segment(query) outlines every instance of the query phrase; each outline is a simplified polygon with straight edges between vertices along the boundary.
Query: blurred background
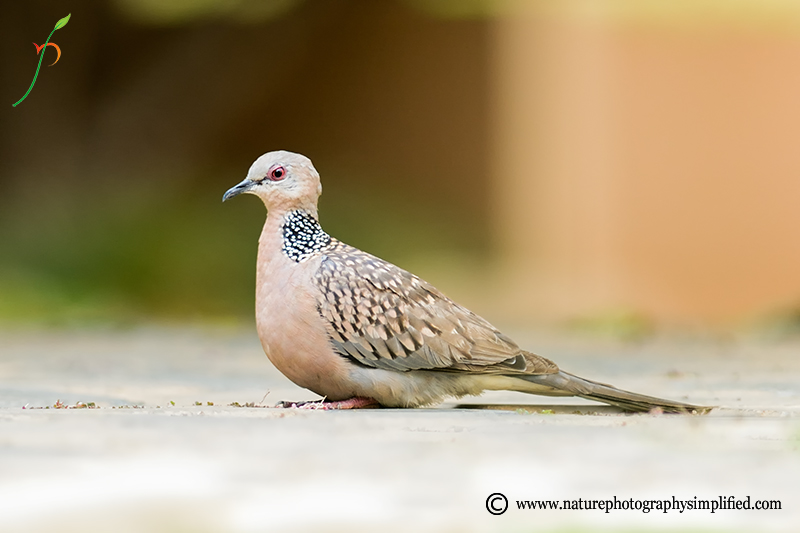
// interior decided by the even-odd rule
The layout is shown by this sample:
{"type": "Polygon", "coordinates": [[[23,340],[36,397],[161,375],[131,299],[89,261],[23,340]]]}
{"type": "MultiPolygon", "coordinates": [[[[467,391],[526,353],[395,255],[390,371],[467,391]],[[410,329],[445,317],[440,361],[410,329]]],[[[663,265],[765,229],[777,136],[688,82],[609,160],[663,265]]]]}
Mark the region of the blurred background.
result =
{"type": "Polygon", "coordinates": [[[800,2],[791,0],[28,0],[3,3],[0,13],[0,528],[3,533],[359,531],[571,531],[797,531],[800,509],[800,143],[800,2]],[[280,148],[308,155],[322,175],[321,222],[328,233],[417,273],[568,371],[635,391],[719,408],[708,417],[628,416],[586,406],[584,401],[500,392],[445,403],[442,410],[336,411],[260,409],[282,401],[313,400],[317,396],[289,382],[265,359],[253,326],[256,247],[266,209],[251,195],[221,204],[224,191],[241,181],[257,156],[280,148]],[[498,490],[516,499],[748,497],[783,501],[783,510],[715,513],[568,512],[487,514],[486,497],[498,490]],[[36,48],[68,12],[70,23],[53,34],[61,59],[48,47],[34,88],[16,108],[37,70],[36,48]]]}
{"type": "Polygon", "coordinates": [[[255,244],[266,212],[252,196],[221,205],[221,193],[242,179],[252,161],[267,150],[286,149],[309,155],[322,176],[321,222],[329,233],[413,271],[492,320],[519,323],[608,323],[636,329],[655,325],[729,329],[768,319],[792,322],[800,301],[800,149],[800,4],[777,0],[627,0],[591,1],[388,0],[40,0],[4,5],[0,52],[0,140],[0,321],[53,325],[208,320],[237,323],[253,320],[255,244]],[[53,68],[50,48],[29,98],[13,109],[31,82],[38,58],[31,42],[43,43],[56,21],[71,12],[70,24],[52,35],[63,55],[53,68]]]}

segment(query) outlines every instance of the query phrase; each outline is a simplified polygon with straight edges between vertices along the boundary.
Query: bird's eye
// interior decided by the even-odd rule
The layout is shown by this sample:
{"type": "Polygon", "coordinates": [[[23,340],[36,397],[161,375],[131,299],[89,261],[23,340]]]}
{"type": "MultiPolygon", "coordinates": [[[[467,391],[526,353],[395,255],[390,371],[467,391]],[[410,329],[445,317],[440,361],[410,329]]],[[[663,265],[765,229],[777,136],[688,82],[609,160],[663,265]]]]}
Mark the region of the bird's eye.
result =
{"type": "Polygon", "coordinates": [[[277,166],[270,169],[268,173],[269,179],[273,181],[280,181],[284,179],[286,175],[286,169],[282,166],[277,166]]]}

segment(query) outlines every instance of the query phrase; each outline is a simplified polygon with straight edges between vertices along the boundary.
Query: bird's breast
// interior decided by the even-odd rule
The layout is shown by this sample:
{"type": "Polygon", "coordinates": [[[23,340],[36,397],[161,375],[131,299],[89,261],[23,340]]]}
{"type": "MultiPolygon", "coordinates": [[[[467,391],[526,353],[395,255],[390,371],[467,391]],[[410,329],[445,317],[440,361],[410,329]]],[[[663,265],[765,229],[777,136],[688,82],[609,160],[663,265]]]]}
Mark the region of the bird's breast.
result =
{"type": "Polygon", "coordinates": [[[267,240],[261,239],[259,250],[256,285],[256,320],[258,334],[266,354],[275,367],[296,384],[332,399],[349,397],[348,391],[342,389],[341,380],[347,373],[346,362],[334,353],[324,322],[317,309],[317,288],[313,279],[322,259],[319,255],[299,263],[293,261],[267,240]]]}

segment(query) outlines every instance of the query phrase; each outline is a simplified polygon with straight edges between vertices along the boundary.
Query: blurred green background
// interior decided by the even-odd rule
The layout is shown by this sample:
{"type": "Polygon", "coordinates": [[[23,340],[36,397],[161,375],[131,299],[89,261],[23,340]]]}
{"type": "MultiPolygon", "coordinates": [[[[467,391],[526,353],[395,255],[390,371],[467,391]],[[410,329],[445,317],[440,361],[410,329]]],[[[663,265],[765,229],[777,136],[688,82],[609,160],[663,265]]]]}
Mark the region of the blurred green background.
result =
{"type": "Polygon", "coordinates": [[[5,6],[2,42],[2,98],[12,104],[26,91],[38,60],[30,41],[43,42],[55,21],[71,12],[69,25],[52,36],[64,55],[49,69],[45,60],[33,91],[18,107],[4,109],[0,126],[0,320],[67,324],[172,319],[236,320],[252,316],[256,243],[266,211],[253,197],[221,205],[222,192],[242,179],[252,161],[267,150],[288,149],[309,155],[323,175],[322,219],[328,232],[404,266],[446,270],[451,264],[480,259],[488,247],[486,194],[485,25],[476,18],[435,17],[405,2],[341,1],[81,1],[68,3],[53,1],[19,2],[5,6]]]}
{"type": "Polygon", "coordinates": [[[22,324],[136,323],[141,321],[252,320],[256,242],[265,211],[253,197],[221,205],[221,193],[242,179],[252,161],[267,150],[286,149],[309,155],[322,175],[321,220],[330,234],[416,272],[488,318],[518,322],[569,321],[639,330],[646,324],[736,327],[767,316],[795,316],[800,298],[799,179],[800,95],[800,7],[791,1],[726,1],[364,0],[43,0],[5,4],[0,42],[0,93],[7,104],[0,114],[0,321],[22,324]],[[53,68],[48,54],[32,93],[17,108],[11,108],[29,86],[38,59],[31,42],[43,42],[57,20],[69,13],[73,18],[53,36],[63,55],[53,68]]]}

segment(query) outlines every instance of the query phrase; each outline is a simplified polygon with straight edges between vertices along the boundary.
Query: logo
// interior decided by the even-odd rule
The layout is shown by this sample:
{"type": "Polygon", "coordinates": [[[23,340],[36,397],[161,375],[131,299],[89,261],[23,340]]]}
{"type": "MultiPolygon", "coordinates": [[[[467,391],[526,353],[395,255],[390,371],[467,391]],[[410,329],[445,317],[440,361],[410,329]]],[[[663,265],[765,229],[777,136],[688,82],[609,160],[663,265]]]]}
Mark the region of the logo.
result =
{"type": "Polygon", "coordinates": [[[66,26],[72,14],[68,14],[67,16],[59,20],[43,45],[39,46],[35,42],[33,43],[36,48],[37,55],[41,53],[38,65],[32,82],[28,90],[20,100],[11,106],[15,107],[25,99],[31,91],[38,76],[39,70],[41,66],[44,55],[43,50],[46,50],[47,46],[53,46],[57,53],[57,58],[50,66],[54,65],[60,59],[61,53],[60,47],[54,43],[50,43],[50,39],[55,31],[66,26]]]}
{"type": "Polygon", "coordinates": [[[501,515],[507,511],[508,507],[508,501],[506,497],[501,493],[493,493],[487,498],[486,503],[486,508],[489,513],[493,515],[501,515]]]}
{"type": "Polygon", "coordinates": [[[53,43],[46,43],[46,45],[37,45],[35,42],[33,43],[36,49],[37,54],[37,56],[43,47],[48,46],[53,46],[55,49],[57,53],[57,57],[55,61],[48,66],[52,66],[60,60],[61,52],[60,48],[57,44],[53,43]]]}

